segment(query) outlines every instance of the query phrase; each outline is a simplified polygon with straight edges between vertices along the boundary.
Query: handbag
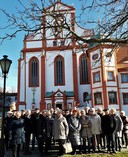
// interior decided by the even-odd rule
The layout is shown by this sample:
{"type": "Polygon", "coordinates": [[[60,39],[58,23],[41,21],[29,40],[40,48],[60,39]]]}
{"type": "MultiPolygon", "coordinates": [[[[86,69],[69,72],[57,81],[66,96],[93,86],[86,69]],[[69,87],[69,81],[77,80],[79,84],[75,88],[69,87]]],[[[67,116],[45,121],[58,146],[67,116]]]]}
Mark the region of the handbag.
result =
{"type": "Polygon", "coordinates": [[[66,153],[71,153],[73,151],[72,147],[71,142],[67,142],[63,144],[64,152],[64,153],[68,154],[66,153]]]}

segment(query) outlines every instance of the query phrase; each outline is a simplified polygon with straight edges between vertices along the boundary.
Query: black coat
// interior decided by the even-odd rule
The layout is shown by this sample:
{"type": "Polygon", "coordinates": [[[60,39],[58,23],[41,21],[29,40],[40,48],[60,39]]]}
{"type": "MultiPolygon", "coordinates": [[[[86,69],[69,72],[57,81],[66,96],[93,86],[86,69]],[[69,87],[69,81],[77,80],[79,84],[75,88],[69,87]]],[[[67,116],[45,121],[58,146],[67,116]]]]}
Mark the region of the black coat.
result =
{"type": "Polygon", "coordinates": [[[25,142],[24,127],[24,120],[21,118],[17,119],[16,117],[13,121],[11,129],[12,133],[12,141],[11,139],[12,143],[13,144],[15,145],[16,144],[21,144],[25,142]]]}
{"type": "Polygon", "coordinates": [[[26,116],[24,118],[24,129],[26,134],[31,134],[32,132],[32,120],[30,116],[30,118],[26,116]]]}
{"type": "Polygon", "coordinates": [[[13,117],[12,116],[10,117],[6,116],[8,117],[5,117],[4,124],[4,131],[5,135],[6,135],[10,136],[10,132],[12,125],[13,121],[13,117]]]}

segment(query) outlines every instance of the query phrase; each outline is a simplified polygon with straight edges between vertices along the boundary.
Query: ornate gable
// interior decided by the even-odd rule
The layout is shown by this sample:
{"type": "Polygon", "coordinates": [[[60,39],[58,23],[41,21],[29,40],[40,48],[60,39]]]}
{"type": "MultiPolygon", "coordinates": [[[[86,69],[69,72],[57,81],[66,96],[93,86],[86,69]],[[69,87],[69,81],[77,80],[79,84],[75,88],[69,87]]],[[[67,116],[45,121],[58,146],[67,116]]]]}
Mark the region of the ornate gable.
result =
{"type": "Polygon", "coordinates": [[[72,6],[69,6],[63,3],[58,1],[58,2],[55,3],[47,8],[46,7],[46,12],[47,10],[52,11],[58,11],[59,10],[64,11],[68,12],[67,11],[75,10],[76,9],[72,6]]]}

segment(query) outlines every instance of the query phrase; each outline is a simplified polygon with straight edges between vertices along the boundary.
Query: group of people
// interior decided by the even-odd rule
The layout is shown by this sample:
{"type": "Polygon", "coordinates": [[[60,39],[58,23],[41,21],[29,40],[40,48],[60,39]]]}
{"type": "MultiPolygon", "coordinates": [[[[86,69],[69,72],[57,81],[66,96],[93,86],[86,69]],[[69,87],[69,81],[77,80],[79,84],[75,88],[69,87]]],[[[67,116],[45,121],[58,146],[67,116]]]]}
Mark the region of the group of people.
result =
{"type": "Polygon", "coordinates": [[[70,140],[72,146],[73,152],[72,150],[71,154],[82,153],[91,153],[96,151],[101,152],[106,150],[109,154],[110,152],[115,153],[117,151],[121,151],[121,147],[128,147],[128,119],[123,110],[118,114],[116,113],[116,109],[105,109],[99,108],[96,110],[93,108],[86,107],[85,109],[80,110],[76,108],[64,111],[58,108],[54,109],[52,108],[49,110],[44,110],[41,112],[37,107],[35,110],[9,111],[5,119],[5,145],[7,151],[11,146],[12,152],[12,157],[19,157],[21,148],[23,150],[25,155],[31,154],[30,149],[30,140],[32,145],[32,150],[35,149],[35,141],[37,141],[39,152],[42,157],[44,153],[47,154],[52,148],[52,144],[58,143],[59,147],[58,151],[58,155],[64,155],[64,149],[63,144],[70,140]]]}

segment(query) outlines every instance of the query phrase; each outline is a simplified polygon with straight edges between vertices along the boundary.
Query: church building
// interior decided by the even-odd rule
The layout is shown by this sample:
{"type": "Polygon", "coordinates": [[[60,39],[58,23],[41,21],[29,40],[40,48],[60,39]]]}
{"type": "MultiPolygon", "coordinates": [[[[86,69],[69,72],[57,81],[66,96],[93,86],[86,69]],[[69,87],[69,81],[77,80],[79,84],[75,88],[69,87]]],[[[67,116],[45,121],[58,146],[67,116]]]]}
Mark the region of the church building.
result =
{"type": "Polygon", "coordinates": [[[115,108],[118,110],[128,110],[128,66],[127,62],[128,58],[125,56],[128,56],[128,46],[118,47],[114,48],[112,45],[102,44],[90,46],[89,44],[85,43],[78,43],[73,34],[68,32],[65,28],[60,26],[64,23],[67,23],[71,30],[76,33],[84,39],[88,39],[94,36],[94,31],[90,29],[83,28],[78,25],[75,20],[75,9],[72,5],[70,6],[58,1],[52,5],[47,8],[45,8],[47,13],[42,15],[43,24],[42,30],[25,36],[24,41],[24,46],[22,50],[22,53],[18,61],[18,87],[17,104],[16,102],[17,109],[29,109],[40,108],[40,110],[54,108],[69,109],[69,108],[86,106],[98,108],[98,107],[107,108],[115,108]],[[57,15],[53,18],[54,13],[57,15]]]}

